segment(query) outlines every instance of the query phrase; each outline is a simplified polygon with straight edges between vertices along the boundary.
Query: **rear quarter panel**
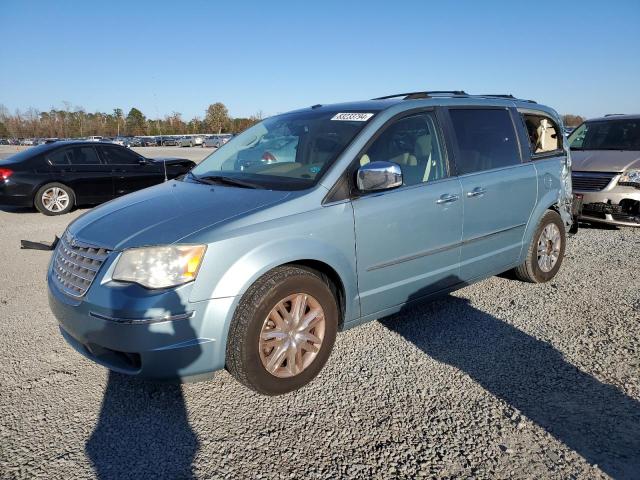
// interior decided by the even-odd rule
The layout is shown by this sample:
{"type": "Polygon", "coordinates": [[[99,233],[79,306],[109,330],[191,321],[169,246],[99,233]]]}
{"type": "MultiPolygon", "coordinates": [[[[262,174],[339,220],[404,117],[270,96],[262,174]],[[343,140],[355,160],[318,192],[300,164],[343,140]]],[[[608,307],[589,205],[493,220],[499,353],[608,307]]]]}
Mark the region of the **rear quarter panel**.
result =
{"type": "Polygon", "coordinates": [[[562,155],[541,160],[536,160],[532,162],[537,171],[538,191],[538,196],[536,205],[532,213],[526,228],[523,243],[523,249],[521,253],[521,261],[524,261],[528,246],[532,240],[535,231],[542,216],[546,210],[552,208],[558,211],[561,215],[567,229],[570,227],[572,221],[570,212],[571,202],[570,168],[562,155]]]}

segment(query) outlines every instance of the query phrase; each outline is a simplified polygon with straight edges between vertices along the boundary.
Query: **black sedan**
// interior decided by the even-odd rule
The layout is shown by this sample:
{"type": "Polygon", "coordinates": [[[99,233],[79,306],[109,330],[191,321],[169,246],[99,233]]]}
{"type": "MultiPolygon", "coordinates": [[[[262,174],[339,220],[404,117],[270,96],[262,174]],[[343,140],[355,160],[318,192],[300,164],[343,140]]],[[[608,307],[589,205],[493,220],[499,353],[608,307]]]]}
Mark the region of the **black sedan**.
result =
{"type": "Polygon", "coordinates": [[[196,164],[190,160],[175,158],[164,158],[148,159],[120,145],[92,142],[60,141],[34,147],[0,161],[0,205],[34,206],[44,215],[59,215],[69,212],[75,205],[95,205],[125,194],[151,186],[187,173],[196,164]]]}

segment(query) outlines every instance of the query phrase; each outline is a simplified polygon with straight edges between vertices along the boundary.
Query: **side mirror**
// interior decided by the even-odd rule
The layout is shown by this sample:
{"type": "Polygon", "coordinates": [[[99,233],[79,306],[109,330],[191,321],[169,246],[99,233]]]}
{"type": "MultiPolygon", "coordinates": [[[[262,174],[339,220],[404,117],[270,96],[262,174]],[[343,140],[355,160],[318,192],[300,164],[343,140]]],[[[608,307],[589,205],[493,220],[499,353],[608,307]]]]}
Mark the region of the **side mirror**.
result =
{"type": "Polygon", "coordinates": [[[149,163],[147,159],[143,158],[141,158],[140,160],[139,158],[138,164],[142,166],[147,165],[149,163]]]}
{"type": "Polygon", "coordinates": [[[357,172],[357,188],[361,191],[377,191],[395,188],[401,186],[403,182],[401,169],[399,165],[395,163],[383,161],[375,161],[360,167],[357,172]]]}

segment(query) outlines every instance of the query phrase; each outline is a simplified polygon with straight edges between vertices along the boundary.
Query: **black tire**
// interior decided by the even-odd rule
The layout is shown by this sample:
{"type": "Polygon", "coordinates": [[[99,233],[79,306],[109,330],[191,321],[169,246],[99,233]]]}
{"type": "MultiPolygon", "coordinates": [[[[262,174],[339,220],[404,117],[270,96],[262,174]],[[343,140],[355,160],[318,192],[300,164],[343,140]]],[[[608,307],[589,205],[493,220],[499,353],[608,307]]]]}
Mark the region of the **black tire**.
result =
{"type": "Polygon", "coordinates": [[[566,233],[564,224],[559,214],[552,210],[547,210],[540,221],[535,231],[531,242],[528,248],[527,255],[524,263],[513,270],[515,275],[518,280],[535,283],[542,283],[547,282],[553,278],[560,269],[564,256],[566,244],[566,233]],[[551,224],[555,224],[559,231],[561,240],[559,256],[555,264],[551,270],[547,272],[543,271],[539,264],[537,246],[544,228],[551,224]]]}
{"type": "Polygon", "coordinates": [[[248,290],[240,301],[229,330],[226,349],[226,368],[236,380],[257,392],[266,395],[278,395],[297,390],[311,381],[322,369],[330,355],[336,336],[339,320],[339,312],[335,294],[327,278],[315,271],[296,266],[278,267],[259,278],[248,290]],[[275,305],[282,299],[296,293],[306,293],[314,297],[320,304],[324,312],[325,324],[324,338],[315,359],[299,374],[286,378],[277,377],[268,372],[261,361],[259,349],[259,340],[264,320],[275,305]]]}
{"type": "Polygon", "coordinates": [[[63,215],[71,211],[75,205],[75,195],[73,190],[66,185],[56,182],[52,182],[41,187],[37,192],[34,199],[34,204],[37,210],[44,215],[51,216],[63,215]],[[65,192],[68,197],[68,202],[65,208],[60,210],[54,211],[46,207],[43,201],[43,196],[46,191],[55,188],[59,189],[65,192]]]}

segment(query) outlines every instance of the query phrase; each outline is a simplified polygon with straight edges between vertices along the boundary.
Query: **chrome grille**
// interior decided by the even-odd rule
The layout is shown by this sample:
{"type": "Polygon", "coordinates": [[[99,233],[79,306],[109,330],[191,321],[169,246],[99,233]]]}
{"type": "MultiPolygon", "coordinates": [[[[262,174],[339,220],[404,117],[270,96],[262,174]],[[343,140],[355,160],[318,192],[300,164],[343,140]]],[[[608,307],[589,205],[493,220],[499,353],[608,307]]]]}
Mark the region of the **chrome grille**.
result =
{"type": "Polygon", "coordinates": [[[617,173],[607,172],[586,172],[574,171],[572,174],[572,186],[574,191],[600,191],[607,187],[613,178],[618,175],[617,173]]]}
{"type": "Polygon", "coordinates": [[[66,232],[59,241],[54,254],[53,267],[54,282],[60,290],[69,295],[78,298],[84,296],[91,285],[100,268],[110,252],[106,249],[79,242],[66,232]]]}

